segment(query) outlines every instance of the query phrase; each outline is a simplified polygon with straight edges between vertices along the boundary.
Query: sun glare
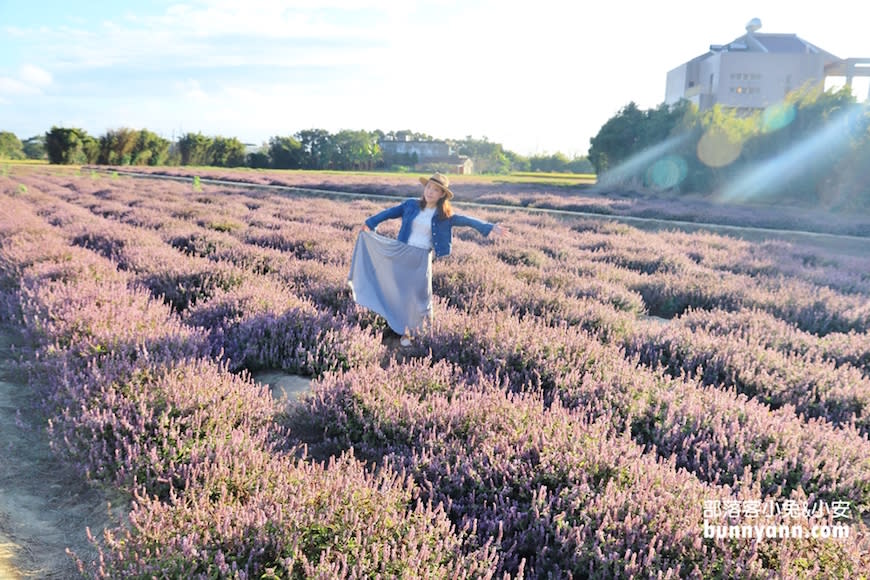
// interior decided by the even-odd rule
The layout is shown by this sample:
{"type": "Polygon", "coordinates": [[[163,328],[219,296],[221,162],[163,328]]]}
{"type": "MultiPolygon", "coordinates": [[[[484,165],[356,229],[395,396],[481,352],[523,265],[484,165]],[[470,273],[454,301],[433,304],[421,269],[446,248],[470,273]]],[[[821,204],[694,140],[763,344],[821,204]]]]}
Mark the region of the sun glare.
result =
{"type": "Polygon", "coordinates": [[[686,133],[673,136],[660,143],[633,155],[615,167],[607,171],[598,178],[598,185],[604,186],[622,182],[633,177],[644,175],[653,180],[653,184],[662,189],[673,187],[677,185],[685,178],[687,170],[682,168],[687,165],[685,161],[674,153],[690,138],[690,134],[686,133]]]}
{"type": "Polygon", "coordinates": [[[791,179],[797,177],[806,172],[818,168],[820,164],[827,163],[831,153],[847,148],[851,139],[867,129],[866,115],[867,103],[850,107],[832,119],[804,140],[795,144],[776,157],[760,163],[742,173],[732,182],[725,187],[719,197],[720,201],[743,201],[760,198],[778,191],[791,179]]]}

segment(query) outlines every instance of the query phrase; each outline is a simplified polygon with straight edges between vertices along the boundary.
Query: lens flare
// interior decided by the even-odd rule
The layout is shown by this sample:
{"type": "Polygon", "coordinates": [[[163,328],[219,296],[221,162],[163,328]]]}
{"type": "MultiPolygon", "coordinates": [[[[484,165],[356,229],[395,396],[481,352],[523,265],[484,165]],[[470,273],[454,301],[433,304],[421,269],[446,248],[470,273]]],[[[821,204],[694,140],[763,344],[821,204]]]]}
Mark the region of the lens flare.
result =
{"type": "Polygon", "coordinates": [[[761,130],[765,133],[770,133],[781,129],[787,126],[794,120],[796,112],[795,106],[790,103],[779,103],[768,107],[763,111],[761,121],[761,130]]]}
{"type": "Polygon", "coordinates": [[[598,186],[608,186],[618,184],[639,176],[644,176],[651,165],[661,158],[670,154],[686,143],[690,136],[689,132],[669,137],[664,141],[633,155],[615,167],[607,171],[598,178],[598,186]]]}
{"type": "Polygon", "coordinates": [[[848,150],[850,139],[867,129],[867,106],[856,105],[845,110],[817,130],[775,157],[760,163],[745,171],[723,189],[719,198],[724,201],[742,201],[761,198],[775,193],[791,180],[799,177],[806,172],[818,168],[820,164],[829,163],[830,156],[848,150]]]}
{"type": "Polygon", "coordinates": [[[684,158],[674,155],[669,155],[654,162],[648,169],[646,173],[646,182],[654,188],[662,190],[670,189],[677,186],[686,178],[688,171],[688,165],[684,158]]]}
{"type": "Polygon", "coordinates": [[[710,167],[717,168],[727,166],[736,160],[741,153],[743,144],[740,140],[718,127],[710,127],[705,133],[698,142],[697,149],[697,155],[700,161],[710,167]]]}

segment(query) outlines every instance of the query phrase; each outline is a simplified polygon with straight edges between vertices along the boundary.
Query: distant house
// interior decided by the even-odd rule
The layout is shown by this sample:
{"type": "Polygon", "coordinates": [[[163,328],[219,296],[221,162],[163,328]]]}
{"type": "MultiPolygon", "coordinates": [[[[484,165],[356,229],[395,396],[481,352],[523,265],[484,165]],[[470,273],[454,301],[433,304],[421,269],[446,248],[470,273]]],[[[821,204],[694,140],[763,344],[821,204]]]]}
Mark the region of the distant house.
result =
{"type": "Polygon", "coordinates": [[[710,45],[709,51],[668,72],[665,102],[671,105],[684,98],[696,104],[700,110],[706,110],[716,104],[741,109],[765,108],[782,100],[787,93],[808,83],[823,83],[828,76],[846,77],[846,84],[850,86],[855,76],[870,76],[870,58],[852,58],[842,59],[810,43],[794,34],[780,34],[758,33],[761,23],[756,17],[746,25],[746,34],[725,45],[710,45]]]}
{"type": "Polygon", "coordinates": [[[473,161],[469,157],[456,154],[451,146],[443,141],[384,140],[379,142],[385,165],[404,165],[413,166],[418,169],[426,169],[431,168],[452,173],[469,174],[473,172],[473,161]]]}

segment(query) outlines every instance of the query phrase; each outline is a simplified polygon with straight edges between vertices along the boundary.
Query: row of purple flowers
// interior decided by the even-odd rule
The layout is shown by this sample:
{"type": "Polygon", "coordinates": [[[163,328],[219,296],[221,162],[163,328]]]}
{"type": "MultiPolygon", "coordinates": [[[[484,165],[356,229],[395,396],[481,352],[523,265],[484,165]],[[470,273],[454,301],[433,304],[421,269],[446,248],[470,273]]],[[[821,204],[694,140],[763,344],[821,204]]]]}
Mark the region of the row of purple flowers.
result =
{"type": "MultiPolygon", "coordinates": [[[[422,336],[415,354],[432,360],[381,368],[384,352],[372,331],[379,329],[377,319],[355,310],[343,283],[347,268],[339,252],[330,258],[328,240],[349,253],[352,225],[369,207],[225,193],[194,199],[183,189],[139,196],[129,182],[56,184],[50,178],[33,186],[27,201],[75,246],[90,248],[114,261],[127,289],[152,302],[164,295],[176,314],[162,310],[173,326],[196,337],[175,340],[221,370],[278,366],[323,377],[312,400],[280,430],[271,422],[264,423],[290,455],[301,423],[309,423],[303,432],[326,433],[308,441],[340,452],[348,448],[393,472],[405,469],[415,478],[411,490],[444,509],[457,528],[478,526],[478,537],[462,537],[461,558],[493,563],[488,537],[497,537],[498,570],[511,572],[625,575],[648,569],[685,576],[723,569],[764,575],[765,570],[801,570],[809,551],[827,574],[859,569],[863,564],[856,544],[806,543],[748,548],[698,540],[699,501],[677,509],[678,499],[730,495],[753,498],[802,497],[851,500],[860,512],[867,508],[867,439],[857,429],[802,419],[788,403],[777,409],[721,388],[707,388],[695,379],[672,378],[646,368],[622,350],[623,344],[665,345],[666,339],[637,318],[643,303],[622,281],[655,276],[588,253],[584,231],[600,238],[595,244],[631,234],[587,225],[572,233],[551,223],[516,223],[524,244],[487,244],[479,252],[460,234],[455,259],[436,279],[440,294],[435,325],[422,336]],[[542,452],[559,454],[557,464],[576,467],[535,481],[542,452]],[[513,453],[525,433],[536,433],[534,451],[513,453]],[[253,226],[280,232],[268,243],[248,233],[253,226]],[[604,475],[584,464],[601,455],[604,475]],[[571,496],[577,488],[594,490],[595,498],[571,496]],[[677,495],[662,491],[655,482],[681,490],[677,495]],[[539,556],[531,547],[548,546],[539,556]]],[[[852,378],[866,353],[859,334],[829,333],[820,338],[783,322],[795,347],[822,352],[817,368],[828,368],[832,353],[850,352],[833,364],[835,379],[852,378]]],[[[670,324],[681,325],[676,334],[715,332],[692,312],[670,324]]],[[[207,509],[198,503],[183,519],[200,533],[207,509]]],[[[161,519],[168,558],[185,549],[161,519]]],[[[122,342],[96,343],[81,353],[125,352],[122,342]]],[[[74,330],[95,325],[77,320],[76,309],[56,318],[74,330]]],[[[159,492],[150,513],[178,517],[159,492]]],[[[52,330],[46,336],[58,334],[57,352],[67,352],[75,342],[52,330]]],[[[786,351],[771,322],[767,339],[786,351]]],[[[134,541],[113,545],[121,558],[134,541]]],[[[49,278],[68,281],[83,275],[53,274],[49,278]]],[[[796,287],[804,281],[785,278],[780,287],[796,287]]],[[[169,482],[171,489],[195,476],[185,475],[169,482]]],[[[267,432],[265,457],[275,455],[267,432]]],[[[832,295],[848,302],[850,294],[831,290],[832,295]]],[[[8,283],[23,279],[18,269],[8,283]]],[[[326,530],[325,543],[338,537],[326,530]]],[[[109,292],[121,294],[120,283],[109,292]]]]}
{"type": "MultiPolygon", "coordinates": [[[[117,486],[132,497],[128,518],[96,539],[101,555],[96,562],[79,562],[83,576],[102,578],[130,577],[339,577],[344,576],[491,577],[497,560],[492,546],[465,548],[473,530],[457,530],[439,506],[420,501],[416,487],[395,469],[369,470],[348,451],[325,464],[309,460],[302,449],[277,450],[275,440],[284,442],[286,436],[274,419],[282,412],[264,386],[211,357],[208,332],[180,321],[178,315],[139,284],[136,272],[118,269],[115,264],[91,251],[71,245],[62,230],[48,225],[32,211],[51,198],[33,189],[25,202],[3,183],[4,212],[0,218],[0,265],[6,313],[28,331],[36,347],[33,387],[45,402],[52,443],[60,456],[82,470],[82,475],[117,486]]],[[[47,212],[60,217],[62,207],[47,212]]]]}

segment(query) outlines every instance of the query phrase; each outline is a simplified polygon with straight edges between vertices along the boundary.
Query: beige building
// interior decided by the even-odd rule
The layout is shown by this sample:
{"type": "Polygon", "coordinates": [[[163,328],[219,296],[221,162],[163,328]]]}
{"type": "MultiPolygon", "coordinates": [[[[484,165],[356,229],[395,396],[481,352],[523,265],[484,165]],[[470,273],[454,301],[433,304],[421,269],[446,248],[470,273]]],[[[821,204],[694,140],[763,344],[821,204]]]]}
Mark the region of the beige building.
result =
{"type": "Polygon", "coordinates": [[[764,108],[781,101],[787,93],[802,86],[807,82],[822,83],[830,76],[844,77],[850,87],[855,76],[870,76],[870,58],[854,58],[842,59],[806,41],[794,34],[778,34],[758,33],[762,23],[756,17],[746,25],[746,34],[725,45],[710,45],[709,51],[668,72],[665,102],[671,105],[684,98],[696,104],[700,110],[707,110],[717,103],[723,106],[746,109],[764,108]]]}
{"type": "Polygon", "coordinates": [[[474,167],[473,161],[469,157],[457,154],[449,144],[443,141],[384,140],[379,142],[383,155],[385,164],[411,165],[420,170],[432,168],[450,173],[467,174],[473,173],[474,167]]]}

